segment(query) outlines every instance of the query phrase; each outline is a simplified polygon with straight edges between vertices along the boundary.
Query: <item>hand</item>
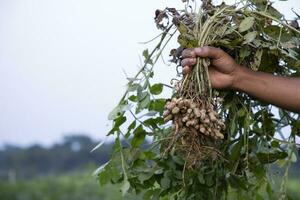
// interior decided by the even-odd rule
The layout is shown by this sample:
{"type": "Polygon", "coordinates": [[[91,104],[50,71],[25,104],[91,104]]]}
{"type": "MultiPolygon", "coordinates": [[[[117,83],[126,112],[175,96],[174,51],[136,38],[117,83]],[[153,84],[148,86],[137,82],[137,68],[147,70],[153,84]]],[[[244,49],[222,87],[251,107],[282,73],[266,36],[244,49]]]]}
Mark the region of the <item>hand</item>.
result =
{"type": "Polygon", "coordinates": [[[210,58],[211,60],[209,68],[209,72],[211,83],[213,88],[220,89],[224,89],[228,88],[229,89],[233,88],[237,81],[238,75],[242,67],[237,64],[232,57],[231,57],[221,49],[207,46],[203,47],[200,47],[192,49],[185,49],[182,53],[183,60],[182,60],[181,64],[183,67],[183,74],[187,74],[192,70],[192,66],[197,63],[197,57],[210,58]]]}

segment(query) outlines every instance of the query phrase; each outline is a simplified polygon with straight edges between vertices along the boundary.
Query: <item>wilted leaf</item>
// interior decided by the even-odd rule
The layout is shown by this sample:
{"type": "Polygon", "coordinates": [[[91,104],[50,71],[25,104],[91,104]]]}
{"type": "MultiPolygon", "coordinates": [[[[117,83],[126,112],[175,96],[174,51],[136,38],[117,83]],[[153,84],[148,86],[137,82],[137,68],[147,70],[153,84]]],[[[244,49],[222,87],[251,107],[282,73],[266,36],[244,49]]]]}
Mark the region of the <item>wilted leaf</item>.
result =
{"type": "Polygon", "coordinates": [[[239,32],[243,32],[248,30],[254,25],[255,19],[254,17],[248,17],[246,18],[240,23],[239,28],[239,32]]]}
{"type": "Polygon", "coordinates": [[[257,50],[254,56],[254,60],[251,64],[251,68],[256,71],[258,70],[261,63],[261,62],[263,51],[264,50],[261,49],[257,50]]]}
{"type": "Polygon", "coordinates": [[[247,33],[244,37],[244,41],[243,44],[247,44],[253,42],[257,35],[257,33],[258,32],[255,31],[247,33]]]}

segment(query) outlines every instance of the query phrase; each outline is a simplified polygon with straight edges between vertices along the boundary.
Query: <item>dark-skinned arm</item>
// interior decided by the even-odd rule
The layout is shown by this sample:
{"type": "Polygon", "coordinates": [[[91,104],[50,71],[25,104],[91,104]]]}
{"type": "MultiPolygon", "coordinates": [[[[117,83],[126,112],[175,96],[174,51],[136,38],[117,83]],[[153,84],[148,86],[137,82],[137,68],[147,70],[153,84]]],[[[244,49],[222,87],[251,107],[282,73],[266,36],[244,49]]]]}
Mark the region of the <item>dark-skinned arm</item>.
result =
{"type": "Polygon", "coordinates": [[[251,70],[244,67],[239,67],[237,75],[236,80],[233,84],[232,89],[242,91],[263,101],[291,111],[300,113],[300,78],[295,78],[276,76],[268,73],[260,72],[256,72],[251,70]]]}
{"type": "Polygon", "coordinates": [[[196,64],[196,57],[210,58],[211,62],[209,69],[209,71],[212,87],[219,89],[231,89],[244,92],[260,100],[277,106],[291,111],[300,113],[300,78],[293,78],[277,76],[267,73],[254,71],[239,65],[226,53],[220,49],[206,46],[204,47],[184,50],[182,55],[183,57],[182,63],[183,69],[183,73],[190,73],[192,66],[196,64]]]}

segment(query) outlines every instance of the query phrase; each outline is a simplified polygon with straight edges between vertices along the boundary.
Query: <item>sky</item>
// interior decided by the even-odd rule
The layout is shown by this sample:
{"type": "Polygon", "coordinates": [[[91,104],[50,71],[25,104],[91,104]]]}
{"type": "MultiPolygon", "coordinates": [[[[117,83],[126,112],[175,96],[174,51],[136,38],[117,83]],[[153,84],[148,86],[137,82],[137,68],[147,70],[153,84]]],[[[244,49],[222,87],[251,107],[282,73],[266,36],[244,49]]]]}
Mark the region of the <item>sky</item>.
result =
{"type": "MultiPolygon", "coordinates": [[[[105,138],[110,123],[107,119],[107,115],[117,103],[125,90],[127,81],[124,72],[129,76],[133,76],[139,67],[141,51],[149,46],[138,43],[147,41],[159,34],[153,22],[154,12],[157,8],[174,7],[182,6],[180,0],[135,0],[125,1],[117,0],[113,1],[97,0],[0,0],[0,146],[7,143],[22,145],[29,145],[35,143],[49,145],[60,140],[62,136],[71,133],[82,133],[99,140],[105,138]]],[[[276,1],[275,7],[286,14],[288,19],[293,18],[290,8],[300,12],[300,0],[290,0],[288,1],[276,1]]],[[[160,63],[158,78],[167,81],[175,74],[175,69],[160,63]]]]}

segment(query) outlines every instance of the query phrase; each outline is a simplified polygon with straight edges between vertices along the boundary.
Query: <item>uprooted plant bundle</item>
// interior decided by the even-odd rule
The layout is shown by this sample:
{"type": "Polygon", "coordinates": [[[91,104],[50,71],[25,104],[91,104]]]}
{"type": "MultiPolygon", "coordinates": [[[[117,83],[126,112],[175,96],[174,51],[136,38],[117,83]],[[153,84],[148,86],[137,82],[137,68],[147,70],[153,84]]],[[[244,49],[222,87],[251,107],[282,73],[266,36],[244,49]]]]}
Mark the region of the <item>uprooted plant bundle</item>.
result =
{"type": "MultiPolygon", "coordinates": [[[[150,42],[160,39],[152,51],[147,50],[143,51],[144,63],[139,72],[133,77],[128,77],[128,88],[118,105],[109,115],[109,119],[113,120],[113,127],[109,133],[116,136],[115,143],[111,160],[97,170],[101,185],[109,182],[122,184],[121,190],[125,196],[127,192],[139,194],[148,199],[287,199],[286,184],[289,167],[294,160],[297,149],[296,136],[300,134],[300,115],[281,109],[276,109],[243,93],[234,91],[219,91],[212,89],[209,73],[210,59],[197,58],[197,63],[191,72],[185,75],[178,74],[180,80],[172,80],[173,86],[163,83],[151,83],[155,73],[154,66],[170,47],[171,62],[180,68],[181,55],[182,49],[206,46],[213,46],[221,48],[229,54],[240,64],[252,69],[285,76],[299,76],[300,72],[299,26],[297,20],[288,20],[266,0],[242,0],[232,5],[225,4],[215,5],[209,0],[198,1],[183,1],[183,9],[167,8],[155,11],[155,24],[163,32],[150,42]],[[268,172],[268,165],[274,162],[285,169],[279,192],[272,190],[272,177],[268,172]],[[172,87],[172,96],[163,98],[162,90],[172,87]],[[174,48],[168,46],[176,35],[178,46],[174,48]],[[282,130],[287,128],[291,130],[289,134],[283,135],[282,130]]],[[[298,20],[299,15],[293,10],[298,20]]]]}
{"type": "MultiPolygon", "coordinates": [[[[225,130],[225,126],[217,111],[217,105],[216,96],[213,96],[208,72],[209,60],[198,57],[197,63],[193,71],[182,79],[177,85],[175,93],[175,97],[171,99],[171,101],[166,103],[166,109],[163,116],[166,121],[173,119],[172,139],[165,151],[178,150],[183,152],[188,168],[192,167],[199,164],[203,158],[216,159],[216,155],[218,143],[225,138],[221,131],[225,130]]],[[[215,8],[208,0],[202,4],[201,10],[196,13],[188,13],[185,11],[178,11],[174,8],[156,12],[156,22],[158,27],[164,28],[164,25],[160,23],[166,18],[168,20],[168,14],[172,17],[172,22],[180,32],[179,39],[182,48],[196,47],[200,46],[211,45],[215,42],[225,37],[226,33],[231,30],[235,20],[232,16],[234,8],[223,4],[215,8]]],[[[173,50],[175,55],[178,55],[177,50],[173,50]]],[[[174,61],[177,62],[176,56],[174,61]]]]}

